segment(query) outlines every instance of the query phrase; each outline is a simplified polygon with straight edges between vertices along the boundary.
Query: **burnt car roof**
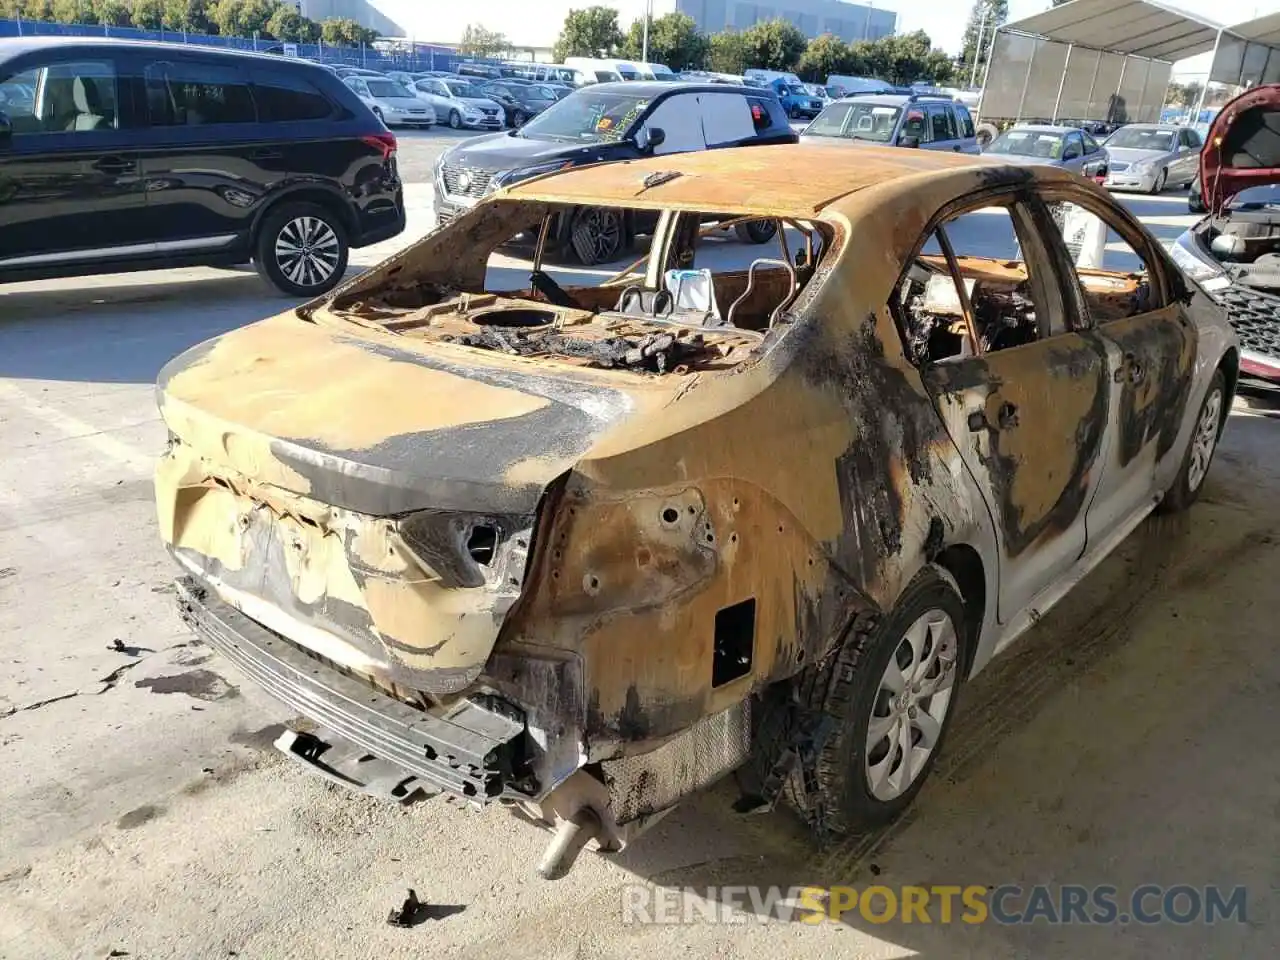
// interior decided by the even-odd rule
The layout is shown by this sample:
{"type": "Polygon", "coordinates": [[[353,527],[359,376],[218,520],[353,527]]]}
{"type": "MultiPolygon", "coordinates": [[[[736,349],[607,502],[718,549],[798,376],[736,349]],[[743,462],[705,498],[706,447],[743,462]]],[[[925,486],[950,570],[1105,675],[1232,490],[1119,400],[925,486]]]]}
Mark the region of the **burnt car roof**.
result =
{"type": "Polygon", "coordinates": [[[1241,191],[1280,182],[1280,84],[1265,84],[1251,89],[1227,103],[1213,120],[1200,159],[1200,180],[1210,214],[1220,216],[1234,197],[1241,191]]]}
{"type": "Polygon", "coordinates": [[[1002,166],[1017,170],[1016,177],[1059,177],[1053,170],[1033,171],[998,160],[940,151],[913,151],[869,145],[857,152],[856,164],[850,161],[848,150],[840,146],[805,143],[742,147],[676,154],[581,167],[526,180],[497,194],[511,199],[638,208],[715,209],[727,214],[767,213],[809,218],[865,187],[906,180],[920,175],[975,168],[975,179],[992,176],[991,168],[1002,166]]]}

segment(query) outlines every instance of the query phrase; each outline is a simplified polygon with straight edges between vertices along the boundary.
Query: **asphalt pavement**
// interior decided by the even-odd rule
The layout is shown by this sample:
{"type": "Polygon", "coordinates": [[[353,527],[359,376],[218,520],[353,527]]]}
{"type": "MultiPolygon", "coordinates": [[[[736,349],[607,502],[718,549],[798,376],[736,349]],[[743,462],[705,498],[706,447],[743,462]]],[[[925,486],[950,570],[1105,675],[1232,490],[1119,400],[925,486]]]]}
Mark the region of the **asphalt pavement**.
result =
{"type": "MultiPolygon", "coordinates": [[[[968,690],[940,767],[910,815],[891,830],[815,849],[787,813],[744,819],[731,812],[728,786],[691,800],[620,857],[585,855],[566,880],[544,884],[532,871],[547,837],[496,809],[478,815],[437,801],[401,810],[357,797],[293,771],[269,747],[288,715],[188,634],[173,609],[173,566],[157,539],[150,476],[166,434],[155,413],[153,382],[162,363],[186,347],[289,307],[251,272],[198,269],[0,286],[0,763],[0,958],[448,957],[452,958],[725,957],[1137,958],[1272,957],[1280,947],[1274,909],[1280,832],[1280,659],[1275,655],[1274,582],[1280,556],[1280,407],[1261,398],[1238,404],[1201,503],[1184,517],[1149,522],[968,690]],[[747,909],[736,923],[625,924],[627,899],[693,888],[714,904],[728,902],[723,886],[902,885],[1161,884],[1244,886],[1249,896],[1245,922],[1137,924],[878,923],[855,911],[844,923],[798,924],[747,909]],[[433,909],[428,923],[405,931],[385,922],[412,887],[433,909]]],[[[407,233],[352,257],[358,271],[423,235],[432,225],[429,174],[436,155],[460,135],[438,131],[399,137],[410,212],[407,233]]],[[[1125,201],[1166,242],[1190,222],[1182,193],[1125,201]]],[[[508,257],[493,264],[518,276],[524,264],[508,257]]],[[[725,244],[724,257],[749,256],[750,246],[725,244]]],[[[1003,242],[975,225],[973,244],[1003,242]]]]}

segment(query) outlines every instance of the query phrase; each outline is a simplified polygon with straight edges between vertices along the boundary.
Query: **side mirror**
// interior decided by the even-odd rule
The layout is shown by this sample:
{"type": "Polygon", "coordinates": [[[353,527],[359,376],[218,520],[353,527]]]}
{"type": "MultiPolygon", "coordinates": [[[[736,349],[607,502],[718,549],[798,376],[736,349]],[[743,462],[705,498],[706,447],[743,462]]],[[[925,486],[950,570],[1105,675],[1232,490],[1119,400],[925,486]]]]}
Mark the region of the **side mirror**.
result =
{"type": "Polygon", "coordinates": [[[908,148],[920,148],[920,136],[905,134],[898,137],[898,146],[908,148]]]}
{"type": "Polygon", "coordinates": [[[12,141],[12,126],[11,121],[7,113],[0,111],[0,149],[7,149],[11,147],[12,141]]]}
{"type": "Polygon", "coordinates": [[[643,153],[651,153],[665,142],[665,132],[662,128],[652,127],[642,129],[637,136],[637,146],[643,153]]]}

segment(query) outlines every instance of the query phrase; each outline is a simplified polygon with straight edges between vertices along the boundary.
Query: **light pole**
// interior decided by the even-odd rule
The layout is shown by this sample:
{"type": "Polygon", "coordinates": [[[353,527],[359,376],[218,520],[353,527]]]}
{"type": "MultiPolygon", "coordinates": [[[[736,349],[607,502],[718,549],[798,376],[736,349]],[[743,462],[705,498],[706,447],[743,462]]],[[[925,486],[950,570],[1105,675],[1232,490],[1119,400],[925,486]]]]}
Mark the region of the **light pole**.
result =
{"type": "Polygon", "coordinates": [[[970,88],[976,87],[976,82],[978,65],[983,47],[983,42],[985,31],[985,27],[990,9],[990,3],[983,3],[982,14],[977,41],[974,48],[974,58],[972,66],[970,88]]]}
{"type": "Polygon", "coordinates": [[[642,62],[648,62],[648,45],[650,21],[652,17],[652,0],[646,0],[643,27],[642,54],[642,62]]]}

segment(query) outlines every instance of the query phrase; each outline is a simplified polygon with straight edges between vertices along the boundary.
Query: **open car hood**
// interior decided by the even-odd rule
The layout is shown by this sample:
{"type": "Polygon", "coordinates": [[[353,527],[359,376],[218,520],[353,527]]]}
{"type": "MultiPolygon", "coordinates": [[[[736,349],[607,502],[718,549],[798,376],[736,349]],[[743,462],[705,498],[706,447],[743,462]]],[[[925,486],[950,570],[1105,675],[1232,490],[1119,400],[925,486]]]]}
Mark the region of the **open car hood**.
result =
{"type": "Polygon", "coordinates": [[[1231,200],[1243,190],[1280,183],[1280,84],[1268,84],[1253,88],[1226,104],[1214,120],[1200,157],[1200,180],[1208,211],[1214,217],[1222,216],[1231,200]]]}

